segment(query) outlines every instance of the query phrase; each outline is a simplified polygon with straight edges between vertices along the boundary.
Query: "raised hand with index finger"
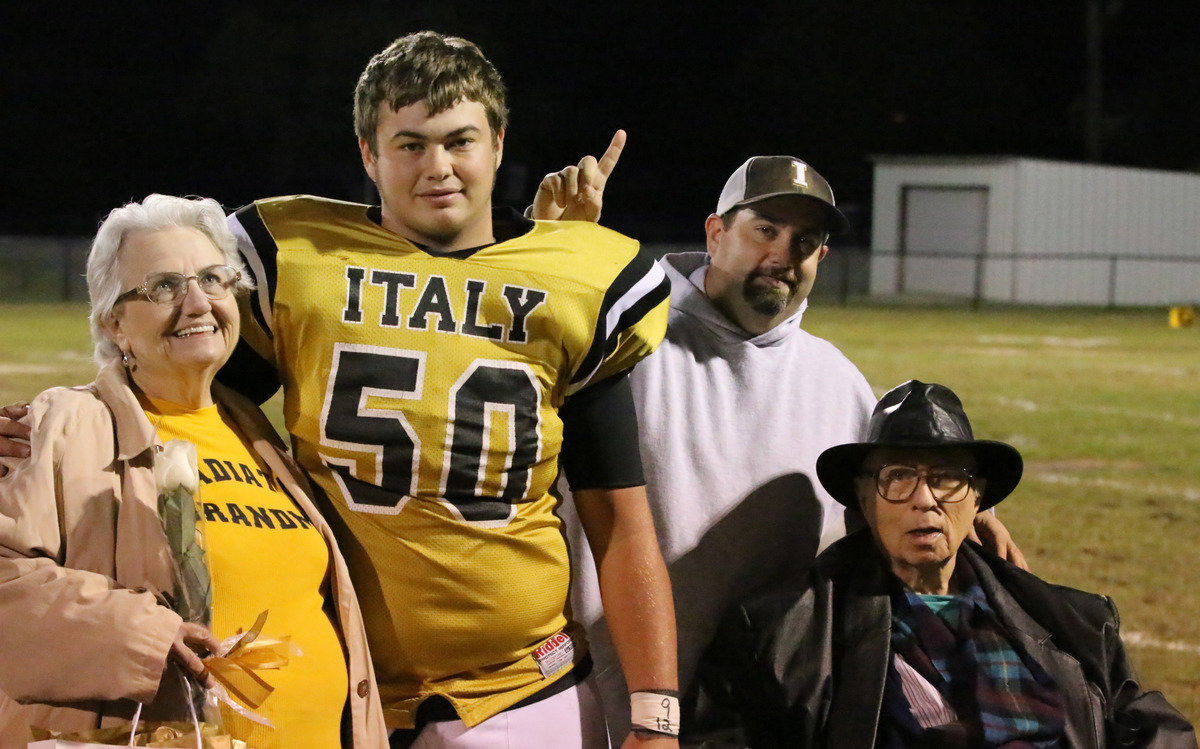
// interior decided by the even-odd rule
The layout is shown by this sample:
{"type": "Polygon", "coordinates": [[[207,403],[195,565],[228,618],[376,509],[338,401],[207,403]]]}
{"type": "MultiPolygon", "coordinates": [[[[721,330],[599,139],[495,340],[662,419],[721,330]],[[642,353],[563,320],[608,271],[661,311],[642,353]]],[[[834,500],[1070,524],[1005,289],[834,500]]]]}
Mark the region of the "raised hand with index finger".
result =
{"type": "Polygon", "coordinates": [[[540,184],[532,208],[532,218],[544,220],[577,220],[597,222],[603,205],[603,194],[607,181],[620,157],[627,139],[625,131],[619,129],[615,133],[608,147],[599,160],[590,155],[583,157],[578,164],[546,175],[540,184]]]}

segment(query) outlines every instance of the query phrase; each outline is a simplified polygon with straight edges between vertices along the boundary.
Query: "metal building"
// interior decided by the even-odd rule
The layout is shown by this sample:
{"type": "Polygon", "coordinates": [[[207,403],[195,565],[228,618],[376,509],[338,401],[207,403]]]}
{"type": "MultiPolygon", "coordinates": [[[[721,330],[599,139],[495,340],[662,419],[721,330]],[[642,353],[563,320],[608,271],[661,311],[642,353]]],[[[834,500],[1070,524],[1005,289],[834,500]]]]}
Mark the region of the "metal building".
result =
{"type": "Polygon", "coordinates": [[[874,164],[871,294],[878,295],[905,293],[1016,303],[1102,305],[1155,305],[1200,302],[1200,175],[1013,157],[950,157],[876,156],[874,164]]]}

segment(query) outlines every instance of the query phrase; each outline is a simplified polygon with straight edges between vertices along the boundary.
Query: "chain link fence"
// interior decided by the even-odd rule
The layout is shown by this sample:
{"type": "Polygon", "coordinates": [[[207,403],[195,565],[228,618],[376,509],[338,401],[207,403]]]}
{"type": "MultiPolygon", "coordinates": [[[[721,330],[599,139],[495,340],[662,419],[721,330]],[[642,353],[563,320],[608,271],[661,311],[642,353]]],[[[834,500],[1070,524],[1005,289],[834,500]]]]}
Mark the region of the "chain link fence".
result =
{"type": "MultiPolygon", "coordinates": [[[[901,254],[834,245],[820,265],[812,296],[817,300],[842,304],[872,295],[897,296],[977,305],[983,302],[1077,305],[1110,307],[1200,303],[1200,257],[1131,255],[1089,256],[1066,254],[987,255],[947,252],[908,252],[901,254]],[[879,277],[871,284],[872,265],[876,273],[886,273],[891,283],[879,277]]],[[[40,302],[87,301],[85,270],[90,238],[0,236],[0,270],[6,282],[0,286],[0,302],[40,302]]],[[[704,251],[703,244],[646,244],[646,249],[657,257],[676,252],[704,251]]]]}
{"type": "Polygon", "coordinates": [[[86,301],[87,297],[85,272],[87,255],[90,247],[90,239],[83,237],[44,237],[0,236],[0,276],[5,280],[0,286],[0,302],[41,302],[86,301]]]}
{"type": "Polygon", "coordinates": [[[959,301],[977,305],[987,303],[1063,306],[1125,307],[1193,304],[1200,300],[1200,255],[1176,255],[1143,253],[1117,253],[1105,255],[1059,252],[979,254],[946,250],[890,252],[876,250],[869,255],[870,292],[875,296],[921,297],[939,301],[959,301]]]}

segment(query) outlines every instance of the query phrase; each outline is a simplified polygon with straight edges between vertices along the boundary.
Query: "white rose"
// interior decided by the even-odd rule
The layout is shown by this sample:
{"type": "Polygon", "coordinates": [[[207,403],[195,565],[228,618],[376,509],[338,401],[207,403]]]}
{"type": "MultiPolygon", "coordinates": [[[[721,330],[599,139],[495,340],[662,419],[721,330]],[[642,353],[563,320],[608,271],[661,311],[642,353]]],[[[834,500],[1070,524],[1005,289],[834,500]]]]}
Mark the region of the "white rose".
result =
{"type": "Polygon", "coordinates": [[[169,440],[154,457],[154,471],[158,492],[167,493],[181,487],[193,494],[198,490],[199,478],[197,465],[198,461],[195,444],[184,440],[169,440]]]}

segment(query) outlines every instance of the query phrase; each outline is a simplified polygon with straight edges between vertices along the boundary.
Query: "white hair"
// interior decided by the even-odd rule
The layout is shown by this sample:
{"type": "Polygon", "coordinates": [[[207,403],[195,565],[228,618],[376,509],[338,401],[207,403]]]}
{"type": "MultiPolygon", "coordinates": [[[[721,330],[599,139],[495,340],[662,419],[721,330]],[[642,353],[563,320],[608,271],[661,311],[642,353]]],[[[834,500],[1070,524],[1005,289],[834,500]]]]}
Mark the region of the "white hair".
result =
{"type": "Polygon", "coordinates": [[[228,228],[224,211],[215,200],[207,198],[186,198],[152,193],[141,202],[132,202],[111,211],[101,224],[92,243],[88,258],[86,275],[91,309],[89,320],[94,346],[94,360],[102,366],[120,357],[121,352],[103,325],[111,316],[120,292],[119,252],[128,234],[143,231],[157,231],[175,228],[195,228],[210,239],[223,256],[225,263],[241,271],[242,275],[235,291],[240,293],[253,289],[253,284],[239,256],[236,240],[228,228]]]}

